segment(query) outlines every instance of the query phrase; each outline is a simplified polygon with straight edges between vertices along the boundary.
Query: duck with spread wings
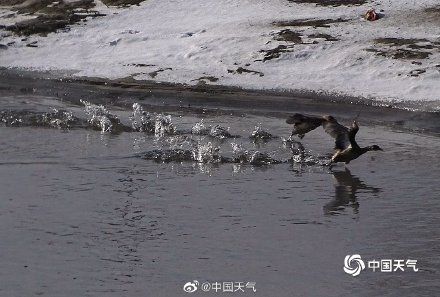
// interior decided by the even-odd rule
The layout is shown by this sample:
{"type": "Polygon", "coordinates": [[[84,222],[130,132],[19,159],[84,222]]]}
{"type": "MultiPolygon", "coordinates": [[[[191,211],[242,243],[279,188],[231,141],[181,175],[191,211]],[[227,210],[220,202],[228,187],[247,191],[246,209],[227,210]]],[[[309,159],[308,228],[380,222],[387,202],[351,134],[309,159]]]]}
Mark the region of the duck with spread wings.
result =
{"type": "Polygon", "coordinates": [[[355,120],[349,128],[342,125],[332,116],[312,116],[300,114],[291,115],[286,121],[286,123],[294,125],[292,136],[297,135],[301,140],[305,134],[321,126],[324,128],[325,132],[335,139],[335,152],[332,157],[331,163],[343,162],[347,164],[369,151],[383,151],[378,145],[373,145],[365,147],[360,147],[357,143],[355,138],[359,128],[358,124],[355,120]]]}

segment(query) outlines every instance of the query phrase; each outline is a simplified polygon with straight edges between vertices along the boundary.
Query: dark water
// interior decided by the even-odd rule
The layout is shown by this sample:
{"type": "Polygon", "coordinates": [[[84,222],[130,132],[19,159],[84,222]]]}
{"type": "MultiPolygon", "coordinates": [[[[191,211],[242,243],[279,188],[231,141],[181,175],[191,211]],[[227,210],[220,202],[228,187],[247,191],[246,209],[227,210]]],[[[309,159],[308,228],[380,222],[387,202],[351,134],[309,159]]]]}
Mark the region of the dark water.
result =
{"type": "Polygon", "coordinates": [[[207,111],[194,113],[177,111],[169,113],[175,129],[160,115],[161,124],[150,133],[133,131],[130,118],[132,111],[106,107],[121,120],[110,119],[112,127],[103,133],[100,116],[110,117],[104,110],[84,112],[84,106],[69,105],[52,99],[21,96],[0,98],[0,153],[0,296],[188,296],[182,289],[187,281],[212,282],[256,282],[256,293],[206,293],[199,290],[191,295],[302,296],[437,296],[440,289],[440,198],[439,137],[404,133],[379,126],[368,126],[368,119],[361,119],[358,140],[362,145],[378,143],[385,151],[364,156],[349,165],[332,168],[322,166],[334,143],[321,129],[310,133],[302,142],[306,150],[301,158],[297,143],[293,149],[281,139],[290,135],[290,128],[281,118],[207,111]],[[354,278],[343,271],[344,257],[350,254],[360,254],[364,260],[381,259],[417,259],[418,272],[374,272],[367,268],[354,278]],[[191,128],[202,119],[205,127],[219,125],[228,129],[233,138],[225,138],[190,134],[191,128]],[[265,142],[248,139],[256,125],[277,137],[265,142]],[[177,152],[181,152],[179,162],[173,162],[177,152]],[[242,149],[234,152],[232,143],[242,149]]]}

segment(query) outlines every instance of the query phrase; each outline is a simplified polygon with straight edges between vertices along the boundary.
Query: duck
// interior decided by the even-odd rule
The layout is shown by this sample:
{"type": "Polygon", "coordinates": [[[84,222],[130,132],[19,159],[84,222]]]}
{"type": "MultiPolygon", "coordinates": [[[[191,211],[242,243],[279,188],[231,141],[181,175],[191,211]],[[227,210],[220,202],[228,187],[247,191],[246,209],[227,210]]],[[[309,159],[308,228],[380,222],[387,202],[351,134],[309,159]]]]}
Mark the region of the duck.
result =
{"type": "Polygon", "coordinates": [[[321,116],[313,116],[296,113],[296,114],[289,116],[285,123],[289,124],[293,124],[292,136],[297,135],[301,140],[305,135],[305,134],[321,126],[323,127],[325,132],[335,139],[334,153],[331,158],[330,164],[341,162],[347,164],[363,155],[364,154],[370,151],[383,151],[383,149],[376,144],[364,147],[360,147],[356,141],[356,135],[359,130],[359,125],[355,119],[350,127],[346,127],[338,122],[334,117],[329,115],[321,116]]]}

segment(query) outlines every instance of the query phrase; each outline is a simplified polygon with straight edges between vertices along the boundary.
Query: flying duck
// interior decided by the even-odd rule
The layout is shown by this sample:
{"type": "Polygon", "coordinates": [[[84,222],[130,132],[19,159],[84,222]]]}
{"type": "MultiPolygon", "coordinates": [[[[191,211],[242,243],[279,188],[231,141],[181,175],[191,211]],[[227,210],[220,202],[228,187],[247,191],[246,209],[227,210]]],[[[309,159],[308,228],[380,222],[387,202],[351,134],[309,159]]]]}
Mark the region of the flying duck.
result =
{"type": "Polygon", "coordinates": [[[349,164],[352,160],[356,159],[368,151],[383,151],[378,145],[373,145],[365,147],[360,147],[355,140],[355,136],[359,129],[357,122],[353,120],[352,126],[348,128],[342,125],[332,116],[324,116],[320,117],[314,116],[310,116],[296,113],[296,114],[290,116],[286,121],[286,123],[295,125],[292,131],[292,136],[297,135],[301,140],[305,134],[317,128],[322,125],[326,133],[335,139],[335,152],[331,159],[331,163],[343,162],[349,164]]]}

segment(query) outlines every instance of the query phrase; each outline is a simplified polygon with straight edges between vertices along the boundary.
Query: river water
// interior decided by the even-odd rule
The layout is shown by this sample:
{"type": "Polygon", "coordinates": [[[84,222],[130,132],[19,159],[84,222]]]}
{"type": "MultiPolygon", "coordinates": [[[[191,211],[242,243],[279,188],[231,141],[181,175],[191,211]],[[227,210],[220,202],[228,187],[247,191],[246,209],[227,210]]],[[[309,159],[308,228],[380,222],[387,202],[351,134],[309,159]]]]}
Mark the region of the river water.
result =
{"type": "Polygon", "coordinates": [[[361,127],[357,137],[361,145],[379,144],[385,151],[370,153],[347,165],[325,166],[334,143],[321,129],[311,132],[300,143],[285,141],[291,130],[283,118],[262,116],[244,112],[231,113],[220,110],[177,110],[154,114],[137,104],[134,109],[111,106],[100,107],[87,102],[77,106],[48,97],[21,95],[0,97],[0,296],[188,296],[183,290],[184,283],[196,280],[200,283],[231,282],[255,283],[256,293],[250,287],[234,293],[202,292],[200,285],[194,295],[281,296],[437,296],[440,289],[440,185],[440,142],[438,137],[404,132],[367,124],[369,119],[359,119],[361,127]],[[417,260],[417,272],[406,266],[405,271],[382,272],[368,268],[367,260],[417,260]],[[344,273],[344,257],[359,253],[367,266],[357,277],[344,273]],[[274,136],[265,140],[248,138],[256,128],[274,136]]]}

